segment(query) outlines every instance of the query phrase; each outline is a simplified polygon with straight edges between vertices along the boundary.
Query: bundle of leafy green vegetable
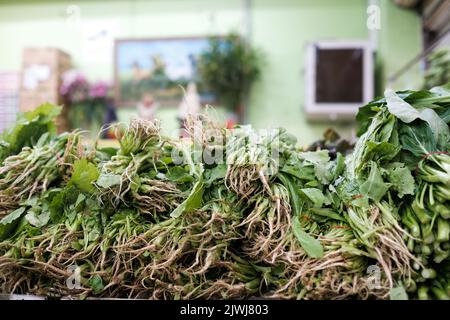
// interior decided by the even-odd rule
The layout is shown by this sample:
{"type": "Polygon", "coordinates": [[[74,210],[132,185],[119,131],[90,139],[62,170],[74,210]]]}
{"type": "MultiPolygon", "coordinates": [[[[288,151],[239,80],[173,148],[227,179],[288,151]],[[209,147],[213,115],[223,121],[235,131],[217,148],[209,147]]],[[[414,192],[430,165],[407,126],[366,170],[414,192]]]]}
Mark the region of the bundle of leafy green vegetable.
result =
{"type": "Polygon", "coordinates": [[[450,81],[450,50],[447,46],[436,50],[427,58],[428,67],[425,73],[423,89],[430,89],[434,87],[444,85],[450,81]]]}
{"type": "MultiPolygon", "coordinates": [[[[360,137],[353,153],[348,159],[348,170],[347,179],[359,185],[359,190],[387,219],[386,224],[393,224],[406,243],[409,254],[404,253],[403,264],[397,265],[399,273],[408,276],[403,278],[407,290],[413,292],[429,286],[429,280],[437,277],[438,271],[449,263],[449,244],[448,239],[450,230],[448,221],[450,169],[450,133],[448,124],[450,120],[450,92],[448,87],[436,87],[429,91],[405,91],[397,93],[387,90],[384,98],[372,102],[360,109],[357,118],[360,122],[360,137]]],[[[442,298],[445,294],[437,294],[436,298],[442,298]]],[[[400,251],[406,251],[403,245],[400,251]]]]}
{"type": "MultiPolygon", "coordinates": [[[[449,145],[450,95],[448,88],[439,87],[429,91],[386,92],[385,96],[362,107],[358,115],[360,137],[353,152],[345,156],[336,150],[305,151],[296,147],[296,139],[282,129],[257,131],[246,125],[230,130],[202,116],[189,120],[190,139],[173,139],[161,136],[158,122],[132,120],[128,126],[117,126],[120,149],[99,149],[82,143],[79,132],[55,136],[51,129],[29,138],[20,121],[15,129],[17,141],[28,141],[19,149],[10,148],[0,166],[0,287],[2,291],[62,296],[85,296],[169,299],[262,297],[311,299],[378,298],[448,298],[449,270],[449,145]]],[[[53,117],[50,108],[41,115],[53,117]]]]}

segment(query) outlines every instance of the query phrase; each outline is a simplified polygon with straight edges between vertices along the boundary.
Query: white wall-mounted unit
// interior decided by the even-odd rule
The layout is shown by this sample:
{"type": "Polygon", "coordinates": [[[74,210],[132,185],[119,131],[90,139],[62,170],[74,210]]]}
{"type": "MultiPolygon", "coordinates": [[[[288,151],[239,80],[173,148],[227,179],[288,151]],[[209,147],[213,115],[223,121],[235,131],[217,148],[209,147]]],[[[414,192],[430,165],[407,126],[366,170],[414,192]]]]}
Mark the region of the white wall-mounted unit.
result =
{"type": "Polygon", "coordinates": [[[373,99],[374,79],[374,69],[373,54],[370,43],[366,41],[324,41],[309,44],[306,51],[305,90],[305,111],[308,118],[312,120],[353,120],[359,107],[373,99]]]}

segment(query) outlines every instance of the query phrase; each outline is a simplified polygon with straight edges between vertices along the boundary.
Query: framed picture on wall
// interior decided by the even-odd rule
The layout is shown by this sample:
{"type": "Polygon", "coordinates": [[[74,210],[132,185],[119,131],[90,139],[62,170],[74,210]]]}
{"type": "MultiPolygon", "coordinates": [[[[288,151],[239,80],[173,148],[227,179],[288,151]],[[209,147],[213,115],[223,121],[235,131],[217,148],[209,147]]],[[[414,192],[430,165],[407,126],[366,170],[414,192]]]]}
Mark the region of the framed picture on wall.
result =
{"type": "Polygon", "coordinates": [[[192,38],[133,39],[116,40],[114,65],[115,71],[115,93],[118,106],[133,107],[141,100],[144,94],[151,94],[158,103],[167,106],[177,106],[184,94],[183,88],[187,88],[188,82],[195,81],[202,103],[214,103],[216,99],[213,94],[207,91],[198,73],[197,64],[200,55],[208,46],[208,38],[204,37],[192,38]]]}

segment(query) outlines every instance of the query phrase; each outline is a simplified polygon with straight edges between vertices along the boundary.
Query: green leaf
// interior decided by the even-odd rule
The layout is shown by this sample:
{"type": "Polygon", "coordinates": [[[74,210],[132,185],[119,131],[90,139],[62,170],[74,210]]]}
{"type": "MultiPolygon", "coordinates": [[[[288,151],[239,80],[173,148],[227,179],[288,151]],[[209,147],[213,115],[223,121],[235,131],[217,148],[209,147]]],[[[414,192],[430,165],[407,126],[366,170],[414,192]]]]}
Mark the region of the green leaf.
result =
{"type": "Polygon", "coordinates": [[[408,103],[401,98],[391,89],[387,89],[385,92],[385,96],[389,112],[394,115],[402,121],[406,123],[409,123],[421,117],[420,112],[413,107],[408,103]]]}
{"type": "Polygon", "coordinates": [[[356,207],[363,208],[369,208],[369,200],[367,196],[360,196],[362,197],[357,197],[351,200],[351,205],[356,207]]]}
{"type": "Polygon", "coordinates": [[[333,165],[332,178],[333,180],[337,179],[340,175],[342,175],[345,169],[345,157],[340,153],[338,153],[336,159],[334,167],[333,165]]]}
{"type": "Polygon", "coordinates": [[[314,164],[323,164],[329,162],[330,158],[329,155],[328,150],[323,150],[319,151],[316,151],[300,152],[299,155],[300,158],[310,162],[314,164]]]}
{"type": "Polygon", "coordinates": [[[446,122],[442,119],[440,117],[434,110],[427,108],[421,111],[422,119],[428,123],[430,127],[433,132],[434,137],[437,143],[443,148],[447,147],[450,140],[450,133],[449,128],[446,122]]]}
{"type": "Polygon", "coordinates": [[[315,175],[319,181],[323,184],[329,184],[333,178],[333,173],[334,163],[332,162],[328,162],[324,163],[318,163],[314,165],[314,169],[315,175]]]}
{"type": "Polygon", "coordinates": [[[322,192],[322,191],[316,188],[304,188],[300,190],[307,198],[313,202],[315,208],[316,207],[322,207],[323,203],[327,200],[322,192]]]}
{"type": "Polygon", "coordinates": [[[289,193],[290,202],[293,210],[293,214],[295,215],[300,213],[301,208],[302,204],[295,184],[292,177],[287,174],[280,172],[277,176],[285,187],[288,189],[289,193]]]}
{"type": "Polygon", "coordinates": [[[58,116],[62,108],[51,104],[44,104],[31,111],[20,114],[19,115],[15,126],[3,132],[0,136],[0,163],[8,156],[19,153],[24,146],[32,146],[36,144],[42,135],[47,134],[52,137],[56,132],[56,127],[53,120],[58,116]]]}
{"type": "Polygon", "coordinates": [[[166,175],[167,179],[168,179],[174,182],[181,183],[192,182],[194,178],[182,167],[180,166],[176,166],[171,168],[170,168],[166,175]]]}
{"type": "Polygon", "coordinates": [[[175,219],[185,212],[189,212],[200,207],[201,207],[203,198],[204,186],[203,175],[201,175],[199,180],[195,184],[189,196],[169,215],[175,219]]]}
{"type": "Polygon", "coordinates": [[[17,225],[23,213],[25,212],[26,208],[24,207],[20,207],[7,215],[0,220],[0,240],[4,240],[14,229],[17,225]]]}
{"type": "Polygon", "coordinates": [[[391,185],[385,183],[382,178],[381,174],[376,163],[374,162],[370,162],[371,168],[368,178],[360,187],[361,193],[376,201],[380,201],[387,191],[391,185]]]}
{"type": "Polygon", "coordinates": [[[313,165],[301,163],[302,162],[299,162],[295,164],[291,163],[286,163],[282,168],[280,171],[287,173],[298,178],[298,179],[310,181],[315,179],[315,168],[313,165]]]}
{"type": "Polygon", "coordinates": [[[206,176],[205,183],[207,185],[209,185],[214,182],[222,179],[225,177],[227,170],[227,166],[224,164],[220,164],[214,167],[215,168],[205,170],[205,178],[206,176]]]}
{"type": "Polygon", "coordinates": [[[334,164],[330,160],[328,150],[322,150],[320,151],[314,151],[303,152],[299,153],[299,157],[304,160],[314,165],[314,173],[318,180],[323,184],[329,184],[333,177],[333,171],[332,171],[334,164]]]}
{"type": "Polygon", "coordinates": [[[405,123],[410,123],[416,119],[420,119],[427,122],[434,136],[434,138],[440,145],[444,146],[450,141],[450,132],[448,127],[444,120],[440,118],[438,114],[432,108],[426,108],[416,109],[397,95],[391,90],[387,90],[385,94],[388,108],[390,112],[405,123]]]}
{"type": "Polygon", "coordinates": [[[388,181],[392,184],[392,188],[398,192],[398,197],[401,198],[405,195],[413,195],[415,187],[415,181],[412,175],[410,170],[406,167],[404,163],[396,162],[389,165],[387,169],[388,171],[388,181]]]}
{"type": "Polygon", "coordinates": [[[342,216],[340,215],[336,212],[329,208],[313,208],[309,209],[309,211],[314,214],[325,217],[335,220],[346,222],[346,219],[342,216]]]}
{"type": "Polygon", "coordinates": [[[75,208],[77,208],[79,204],[83,202],[86,198],[86,196],[84,194],[80,193],[77,198],[77,199],[75,203],[75,208]]]}
{"type": "Polygon", "coordinates": [[[367,130],[373,117],[378,111],[379,106],[383,103],[381,102],[377,103],[376,101],[368,104],[359,108],[358,112],[356,116],[356,120],[358,125],[357,134],[358,137],[365,133],[367,130]]]}
{"type": "Polygon", "coordinates": [[[32,121],[39,117],[43,119],[43,121],[47,122],[52,121],[60,114],[62,110],[62,106],[57,106],[53,104],[48,103],[44,103],[38,107],[33,110],[26,112],[22,115],[24,119],[27,119],[28,121],[32,121]]]}
{"type": "Polygon", "coordinates": [[[102,278],[98,275],[95,275],[91,277],[88,282],[89,286],[92,290],[94,294],[98,294],[102,292],[104,288],[104,286],[102,278]]]}
{"type": "Polygon", "coordinates": [[[83,192],[91,193],[95,192],[95,188],[93,184],[99,176],[99,171],[95,165],[87,161],[88,160],[84,158],[79,160],[75,161],[74,165],[74,169],[70,181],[79,188],[83,192]]]}
{"type": "Polygon", "coordinates": [[[391,160],[395,158],[400,151],[401,147],[385,141],[383,142],[368,141],[366,145],[367,147],[364,161],[371,161],[369,160],[380,161],[391,160]]]}
{"type": "Polygon", "coordinates": [[[309,256],[313,258],[321,258],[324,254],[323,248],[319,240],[315,239],[304,231],[302,229],[298,216],[294,217],[292,226],[294,234],[302,247],[309,256]]]}
{"type": "Polygon", "coordinates": [[[98,148],[97,151],[97,156],[103,160],[108,160],[112,157],[117,154],[118,150],[117,148],[111,147],[106,147],[104,148],[98,148]]]}
{"type": "Polygon", "coordinates": [[[408,300],[408,296],[403,286],[399,286],[397,287],[391,288],[390,293],[390,300],[408,300]]]}
{"type": "Polygon", "coordinates": [[[414,155],[419,158],[423,157],[423,156],[433,152],[438,151],[436,145],[436,141],[432,132],[428,124],[424,122],[421,122],[414,126],[401,126],[400,131],[400,140],[402,144],[403,149],[410,151],[414,155]]]}

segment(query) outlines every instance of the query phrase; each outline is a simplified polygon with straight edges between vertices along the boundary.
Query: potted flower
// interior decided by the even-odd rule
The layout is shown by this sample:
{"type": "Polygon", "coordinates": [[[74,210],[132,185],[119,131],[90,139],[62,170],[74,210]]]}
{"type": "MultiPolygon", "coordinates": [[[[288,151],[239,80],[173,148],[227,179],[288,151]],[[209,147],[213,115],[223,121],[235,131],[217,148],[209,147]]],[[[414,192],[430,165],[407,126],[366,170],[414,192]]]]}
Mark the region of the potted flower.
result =
{"type": "Polygon", "coordinates": [[[204,85],[216,95],[219,101],[227,110],[231,114],[227,122],[238,122],[242,121],[243,104],[252,84],[260,76],[260,52],[252,48],[240,37],[236,33],[232,33],[224,38],[210,38],[208,47],[200,56],[198,67],[204,85]]]}
{"type": "Polygon", "coordinates": [[[89,83],[83,74],[75,70],[70,70],[63,75],[63,82],[60,90],[65,102],[66,107],[68,107],[68,118],[69,124],[72,129],[79,128],[90,130],[93,135],[98,131],[105,122],[109,123],[116,119],[108,119],[109,115],[109,110],[113,109],[109,93],[111,87],[106,83],[101,81],[93,84],[89,83]]]}

